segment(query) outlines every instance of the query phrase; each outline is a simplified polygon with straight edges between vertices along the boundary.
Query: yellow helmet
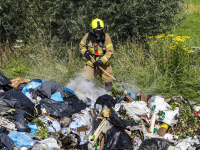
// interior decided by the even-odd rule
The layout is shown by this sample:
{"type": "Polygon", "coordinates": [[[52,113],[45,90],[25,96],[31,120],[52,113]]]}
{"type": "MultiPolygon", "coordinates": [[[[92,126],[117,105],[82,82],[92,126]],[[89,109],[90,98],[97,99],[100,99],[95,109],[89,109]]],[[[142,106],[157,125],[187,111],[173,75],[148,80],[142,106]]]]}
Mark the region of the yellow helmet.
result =
{"type": "Polygon", "coordinates": [[[100,19],[97,18],[95,19],[91,22],[91,26],[92,30],[97,29],[104,29],[104,22],[100,19]]]}

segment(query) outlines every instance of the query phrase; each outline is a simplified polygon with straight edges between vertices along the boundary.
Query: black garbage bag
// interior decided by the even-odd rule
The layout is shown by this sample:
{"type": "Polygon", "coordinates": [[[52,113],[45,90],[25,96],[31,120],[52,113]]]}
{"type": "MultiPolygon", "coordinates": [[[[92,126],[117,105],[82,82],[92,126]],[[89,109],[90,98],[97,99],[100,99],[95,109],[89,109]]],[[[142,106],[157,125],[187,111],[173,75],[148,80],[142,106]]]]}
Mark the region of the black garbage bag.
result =
{"type": "Polygon", "coordinates": [[[40,103],[42,106],[43,107],[46,109],[47,114],[48,114],[53,117],[56,118],[60,118],[58,119],[66,117],[70,118],[71,116],[72,109],[72,105],[66,102],[55,101],[47,98],[43,99],[40,102],[40,103]]]}
{"type": "Polygon", "coordinates": [[[64,88],[63,87],[64,97],[65,99],[70,98],[78,99],[78,97],[73,93],[68,90],[67,90],[64,88]]]}
{"type": "Polygon", "coordinates": [[[15,145],[12,139],[7,135],[3,133],[0,135],[0,141],[1,139],[0,144],[0,148],[4,150],[14,150],[15,145]]]}
{"type": "Polygon", "coordinates": [[[116,150],[131,150],[133,149],[131,139],[128,134],[124,131],[124,129],[114,126],[109,130],[108,130],[106,134],[105,133],[104,146],[104,150],[111,150],[109,149],[116,150]]]}
{"type": "MultiPolygon", "coordinates": [[[[6,99],[6,100],[13,101],[15,103],[19,103],[17,104],[21,105],[21,109],[25,110],[26,111],[31,114],[33,114],[33,111],[34,105],[30,99],[20,91],[6,91],[2,97],[2,99],[6,99]]],[[[5,101],[7,102],[9,101],[5,101]]]]}
{"type": "Polygon", "coordinates": [[[198,145],[195,150],[200,150],[200,145],[198,145]]]}
{"type": "Polygon", "coordinates": [[[111,113],[111,117],[110,115],[109,119],[113,126],[114,124],[116,126],[124,129],[125,128],[128,126],[138,126],[139,124],[133,120],[122,120],[122,119],[118,117],[117,113],[112,109],[110,109],[111,113]]]}
{"type": "Polygon", "coordinates": [[[4,85],[3,87],[2,85],[2,89],[5,91],[8,91],[13,89],[14,88],[9,85],[4,85]]]}
{"type": "Polygon", "coordinates": [[[40,96],[42,98],[51,98],[51,95],[55,93],[60,92],[60,93],[63,99],[64,97],[64,93],[62,88],[61,85],[56,82],[52,82],[46,81],[44,82],[35,89],[33,91],[32,97],[35,98],[38,96],[40,96]]]}
{"type": "Polygon", "coordinates": [[[70,98],[65,99],[65,97],[63,100],[68,103],[72,105],[72,113],[71,111],[72,114],[80,112],[80,111],[85,109],[87,106],[84,102],[78,99],[70,98]]]}
{"type": "Polygon", "coordinates": [[[15,109],[15,116],[14,114],[15,123],[17,130],[17,131],[22,132],[30,132],[31,130],[27,123],[26,122],[26,115],[24,111],[20,109],[15,109]]]}
{"type": "Polygon", "coordinates": [[[79,150],[88,150],[88,143],[84,143],[86,144],[78,145],[77,144],[76,149],[79,150]]]}
{"type": "Polygon", "coordinates": [[[9,133],[9,131],[4,127],[0,127],[0,134],[4,133],[4,134],[8,135],[9,133]]]}
{"type": "Polygon", "coordinates": [[[21,105],[21,109],[22,109],[32,115],[33,113],[34,105],[30,99],[20,91],[6,91],[2,97],[2,99],[6,99],[7,100],[15,102],[13,103],[19,103],[17,104],[21,105]]]}
{"type": "Polygon", "coordinates": [[[4,86],[12,83],[11,82],[7,77],[6,77],[2,71],[0,71],[0,86],[4,86]]]}
{"type": "Polygon", "coordinates": [[[112,96],[108,95],[109,94],[104,94],[106,95],[103,95],[97,98],[95,105],[95,107],[97,103],[98,104],[102,106],[103,109],[104,106],[105,105],[110,108],[114,107],[115,106],[115,102],[112,96]]]}
{"type": "Polygon", "coordinates": [[[117,116],[119,115],[113,110],[114,104],[115,106],[115,102],[113,98],[113,97],[107,94],[103,95],[97,98],[95,105],[95,109],[96,108],[96,104],[98,104],[102,106],[103,109],[104,105],[105,105],[110,108],[111,115],[108,120],[114,125],[119,127],[121,128],[125,128],[127,126],[134,126],[139,125],[139,124],[132,120],[123,120],[117,116]]]}
{"type": "Polygon", "coordinates": [[[0,99],[0,115],[2,115],[7,111],[13,108],[14,107],[12,107],[8,104],[2,99],[0,99]]]}
{"type": "Polygon", "coordinates": [[[174,145],[173,143],[168,141],[169,140],[157,138],[151,138],[153,139],[149,139],[143,140],[139,148],[139,150],[167,150],[169,146],[174,146],[174,145]]]}

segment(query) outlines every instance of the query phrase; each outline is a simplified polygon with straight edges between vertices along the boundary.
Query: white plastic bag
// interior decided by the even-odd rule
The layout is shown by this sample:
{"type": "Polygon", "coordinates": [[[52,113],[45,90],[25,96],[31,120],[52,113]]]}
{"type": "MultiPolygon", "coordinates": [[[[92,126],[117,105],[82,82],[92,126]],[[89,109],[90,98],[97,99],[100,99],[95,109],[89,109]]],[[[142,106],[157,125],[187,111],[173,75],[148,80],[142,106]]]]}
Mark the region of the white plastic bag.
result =
{"type": "Polygon", "coordinates": [[[151,98],[149,102],[150,102],[148,106],[149,110],[150,108],[151,114],[152,116],[155,112],[156,115],[159,111],[169,110],[167,109],[172,107],[168,104],[168,103],[163,100],[165,99],[160,96],[155,96],[151,98]]]}
{"type": "Polygon", "coordinates": [[[179,116],[179,108],[177,107],[173,110],[169,110],[163,111],[163,114],[159,116],[160,115],[157,115],[157,119],[155,120],[163,122],[167,124],[172,127],[176,124],[178,123],[178,119],[175,118],[176,115],[179,116]]]}
{"type": "Polygon", "coordinates": [[[43,148],[47,150],[60,150],[61,149],[58,145],[56,139],[52,138],[48,138],[48,139],[43,140],[36,143],[32,149],[33,150],[38,150],[42,148],[43,150],[43,148]]]}

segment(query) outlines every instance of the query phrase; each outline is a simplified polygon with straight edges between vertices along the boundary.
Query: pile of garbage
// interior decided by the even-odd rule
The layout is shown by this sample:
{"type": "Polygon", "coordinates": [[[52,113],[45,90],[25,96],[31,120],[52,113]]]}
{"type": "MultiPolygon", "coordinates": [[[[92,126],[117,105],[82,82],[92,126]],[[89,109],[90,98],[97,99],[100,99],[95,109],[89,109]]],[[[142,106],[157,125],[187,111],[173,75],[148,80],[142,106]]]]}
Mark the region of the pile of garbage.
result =
{"type": "Polygon", "coordinates": [[[135,150],[191,150],[200,149],[200,126],[199,128],[200,105],[188,100],[182,96],[178,96],[167,99],[159,95],[154,96],[143,93],[136,93],[126,90],[122,92],[115,89],[109,94],[104,94],[93,100],[85,94],[62,86],[56,82],[46,81],[43,79],[22,80],[20,77],[15,79],[8,79],[0,70],[0,149],[11,150],[40,150],[44,149],[49,150],[69,150],[74,149],[81,150],[103,150],[112,149],[135,150]]]}

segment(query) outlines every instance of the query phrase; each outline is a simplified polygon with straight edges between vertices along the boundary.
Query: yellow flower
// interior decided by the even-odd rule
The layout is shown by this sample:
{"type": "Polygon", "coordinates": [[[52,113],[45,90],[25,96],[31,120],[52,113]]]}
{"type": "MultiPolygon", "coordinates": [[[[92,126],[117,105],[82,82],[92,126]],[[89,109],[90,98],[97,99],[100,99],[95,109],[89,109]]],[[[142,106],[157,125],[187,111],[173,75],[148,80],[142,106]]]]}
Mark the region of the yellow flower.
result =
{"type": "Polygon", "coordinates": [[[159,41],[154,41],[156,43],[159,41]]]}
{"type": "MultiPolygon", "coordinates": [[[[178,36],[174,38],[173,37],[173,41],[180,42],[185,42],[186,41],[186,37],[184,36],[180,37],[182,36],[178,36]]],[[[188,37],[187,36],[187,38],[188,38],[188,37]]]]}
{"type": "Polygon", "coordinates": [[[183,50],[188,50],[188,48],[183,48],[183,50]]]}
{"type": "Polygon", "coordinates": [[[148,37],[151,39],[153,36],[148,37]]]}
{"type": "Polygon", "coordinates": [[[182,36],[187,39],[191,38],[191,36],[182,36]]]}
{"type": "Polygon", "coordinates": [[[149,44],[150,44],[150,42],[146,43],[149,44]]]}
{"type": "Polygon", "coordinates": [[[160,34],[160,35],[155,36],[155,38],[159,39],[165,37],[165,35],[164,34],[160,34]]]}
{"type": "Polygon", "coordinates": [[[165,37],[174,37],[174,34],[169,34],[165,37]]]}
{"type": "Polygon", "coordinates": [[[175,49],[175,46],[171,46],[170,49],[175,49]]]}

